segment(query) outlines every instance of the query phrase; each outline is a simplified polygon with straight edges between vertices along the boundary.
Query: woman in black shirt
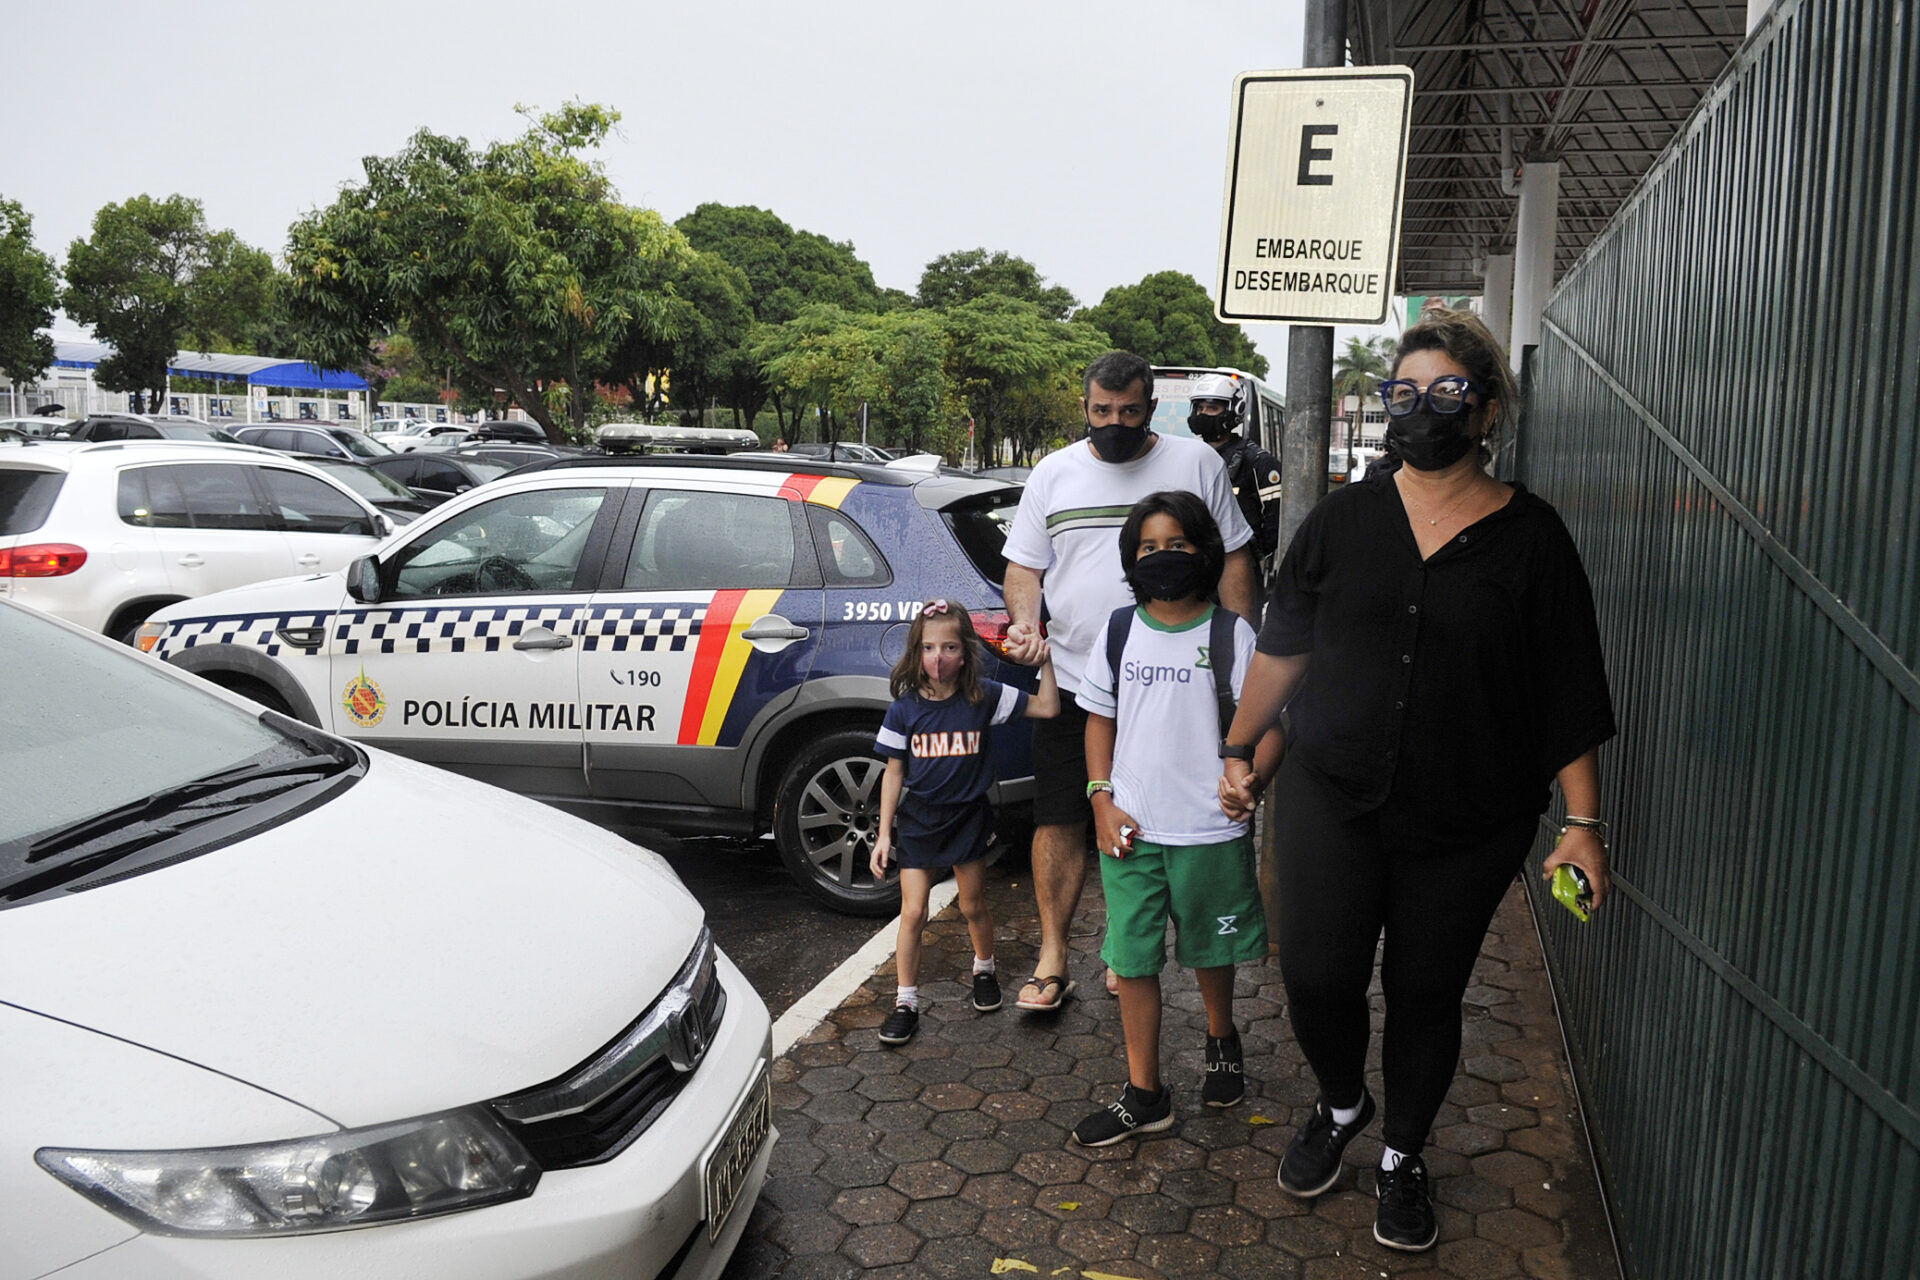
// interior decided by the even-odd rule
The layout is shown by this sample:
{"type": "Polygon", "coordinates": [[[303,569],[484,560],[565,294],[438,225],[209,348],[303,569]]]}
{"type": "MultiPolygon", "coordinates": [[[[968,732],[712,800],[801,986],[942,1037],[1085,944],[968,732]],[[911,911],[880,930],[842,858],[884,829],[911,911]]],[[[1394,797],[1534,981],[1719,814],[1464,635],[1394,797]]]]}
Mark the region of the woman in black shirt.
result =
{"type": "Polygon", "coordinates": [[[1279,1174],[1282,1189],[1309,1198],[1336,1182],[1344,1149],[1375,1114],[1363,1073],[1370,1034],[1368,992],[1376,946],[1383,932],[1385,1124],[1375,1238],[1393,1248],[1425,1249],[1438,1237],[1421,1149],[1459,1063],[1462,998],[1492,915],[1525,858],[1557,777],[1568,805],[1569,828],[1546,868],[1570,861],[1590,878],[1596,908],[1610,889],[1595,755],[1615,729],[1588,581],[1568,533],[1548,503],[1485,472],[1490,446],[1516,399],[1503,352],[1475,315],[1431,311],[1401,339],[1392,380],[1383,384],[1390,442],[1404,464],[1330,494],[1303,522],[1275,578],[1274,593],[1227,744],[1221,803],[1231,813],[1249,811],[1263,783],[1234,744],[1254,743],[1287,706],[1292,733],[1275,785],[1280,958],[1296,1037],[1321,1086],[1314,1114],[1290,1145],[1279,1174]]]}

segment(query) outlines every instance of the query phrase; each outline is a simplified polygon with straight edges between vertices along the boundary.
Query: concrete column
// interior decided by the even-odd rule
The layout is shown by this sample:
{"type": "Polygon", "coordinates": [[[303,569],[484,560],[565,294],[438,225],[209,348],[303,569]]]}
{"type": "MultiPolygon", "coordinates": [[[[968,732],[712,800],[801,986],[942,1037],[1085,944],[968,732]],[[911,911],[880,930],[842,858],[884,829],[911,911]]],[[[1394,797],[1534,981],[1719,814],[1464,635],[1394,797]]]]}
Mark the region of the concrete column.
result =
{"type": "Polygon", "coordinates": [[[1482,317],[1489,330],[1505,349],[1511,338],[1514,280],[1514,254],[1489,255],[1484,259],[1482,317]]]}
{"type": "Polygon", "coordinates": [[[1515,372],[1520,371],[1523,349],[1540,343],[1542,313],[1553,282],[1557,213],[1558,161],[1525,161],[1518,208],[1514,275],[1510,363],[1515,372]]]}

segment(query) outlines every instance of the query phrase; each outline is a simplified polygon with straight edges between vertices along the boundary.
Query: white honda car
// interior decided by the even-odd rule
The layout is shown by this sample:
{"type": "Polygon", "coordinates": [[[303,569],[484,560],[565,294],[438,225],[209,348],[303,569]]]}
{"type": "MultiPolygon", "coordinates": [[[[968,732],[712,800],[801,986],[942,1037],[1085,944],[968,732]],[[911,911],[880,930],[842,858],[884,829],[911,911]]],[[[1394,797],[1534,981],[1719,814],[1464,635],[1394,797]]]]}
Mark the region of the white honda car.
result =
{"type": "Polygon", "coordinates": [[[11,674],[0,715],[0,1280],[170,1280],[181,1277],[713,1277],[726,1265],[761,1185],[771,1147],[769,1018],[762,1001],[711,940],[698,906],[657,856],[543,805],[311,729],[66,624],[0,601],[0,645],[11,674]]]}

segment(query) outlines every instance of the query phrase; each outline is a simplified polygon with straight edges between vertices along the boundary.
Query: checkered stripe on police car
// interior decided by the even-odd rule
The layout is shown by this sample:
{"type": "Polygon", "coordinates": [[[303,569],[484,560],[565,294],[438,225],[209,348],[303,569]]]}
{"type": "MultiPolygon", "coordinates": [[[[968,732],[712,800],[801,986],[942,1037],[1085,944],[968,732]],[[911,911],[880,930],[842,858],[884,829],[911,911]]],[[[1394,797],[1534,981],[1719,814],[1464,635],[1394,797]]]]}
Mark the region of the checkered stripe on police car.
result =
{"type": "Polygon", "coordinates": [[[328,614],[310,612],[273,614],[207,619],[190,619],[173,622],[157,641],[152,652],[157,657],[165,658],[170,654],[203,645],[234,644],[261,647],[267,656],[276,657],[290,647],[304,654],[313,650],[303,646],[288,646],[280,635],[283,630],[309,630],[322,637],[328,614]]]}
{"type": "Polygon", "coordinates": [[[339,613],[333,632],[337,652],[347,655],[364,654],[494,652],[532,628],[543,627],[563,635],[573,632],[573,619],[586,610],[584,605],[465,607],[454,606],[422,609],[374,609],[339,613]]]}
{"type": "Polygon", "coordinates": [[[630,650],[682,652],[696,636],[707,610],[701,605],[604,606],[586,620],[582,640],[583,650],[606,650],[618,652],[630,650]]]}

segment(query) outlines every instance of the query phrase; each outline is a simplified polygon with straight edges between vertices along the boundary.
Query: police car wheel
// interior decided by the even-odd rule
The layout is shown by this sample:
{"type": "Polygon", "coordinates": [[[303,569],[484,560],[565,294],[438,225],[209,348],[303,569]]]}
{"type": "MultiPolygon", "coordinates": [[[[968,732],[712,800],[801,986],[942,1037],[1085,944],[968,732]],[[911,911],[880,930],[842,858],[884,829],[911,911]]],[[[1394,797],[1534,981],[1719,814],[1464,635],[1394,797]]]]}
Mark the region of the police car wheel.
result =
{"type": "Polygon", "coordinates": [[[879,881],[872,876],[869,864],[878,827],[884,763],[873,755],[873,731],[853,729],[834,732],[802,750],[786,767],[777,792],[774,827],[777,847],[789,872],[807,892],[832,908],[853,915],[888,916],[898,913],[900,897],[896,871],[879,881]]]}

